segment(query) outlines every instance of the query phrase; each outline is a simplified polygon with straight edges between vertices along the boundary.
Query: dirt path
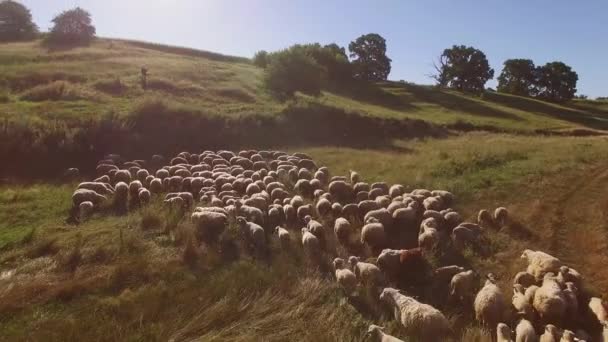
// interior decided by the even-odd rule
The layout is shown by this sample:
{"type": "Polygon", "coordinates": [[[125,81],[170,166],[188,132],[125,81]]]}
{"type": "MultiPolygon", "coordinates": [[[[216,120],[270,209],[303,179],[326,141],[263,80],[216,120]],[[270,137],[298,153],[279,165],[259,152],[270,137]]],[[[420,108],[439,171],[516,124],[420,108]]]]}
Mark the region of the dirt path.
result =
{"type": "Polygon", "coordinates": [[[608,166],[601,166],[587,171],[578,176],[576,180],[571,182],[565,181],[561,184],[552,184],[550,190],[543,194],[543,198],[537,199],[543,203],[523,204],[521,210],[524,214],[523,220],[529,228],[537,234],[538,238],[537,244],[539,249],[543,248],[548,252],[558,257],[566,264],[576,269],[584,275],[590,288],[608,295],[608,166]]]}

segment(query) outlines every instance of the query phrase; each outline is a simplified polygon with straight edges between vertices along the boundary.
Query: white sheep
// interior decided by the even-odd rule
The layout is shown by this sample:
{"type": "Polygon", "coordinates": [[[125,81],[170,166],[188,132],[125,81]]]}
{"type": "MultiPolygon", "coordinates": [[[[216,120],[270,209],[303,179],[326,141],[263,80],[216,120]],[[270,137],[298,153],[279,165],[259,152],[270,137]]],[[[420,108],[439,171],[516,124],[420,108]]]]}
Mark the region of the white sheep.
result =
{"type": "Polygon", "coordinates": [[[345,263],[344,259],[338,258],[334,258],[333,264],[337,281],[342,288],[343,288],[347,295],[352,295],[356,291],[357,283],[357,279],[355,274],[351,270],[347,269],[345,263]]]}
{"type": "Polygon", "coordinates": [[[574,342],[579,340],[576,337],[575,339],[575,335],[572,331],[568,330],[564,330],[561,337],[560,342],[574,342]]]}
{"type": "Polygon", "coordinates": [[[94,205],[98,205],[103,202],[108,198],[92,190],[84,189],[76,189],[72,196],[72,202],[75,207],[79,207],[80,203],[88,201],[93,203],[94,205]]]}
{"type": "Polygon", "coordinates": [[[418,238],[418,245],[422,248],[429,250],[435,247],[439,241],[439,234],[437,228],[438,227],[437,222],[434,218],[429,218],[422,221],[418,238]]]}
{"type": "Polygon", "coordinates": [[[361,231],[361,242],[368,245],[373,248],[379,248],[383,247],[386,243],[386,233],[383,225],[378,220],[374,218],[370,218],[368,222],[363,227],[361,231]]]}
{"type": "Polygon", "coordinates": [[[423,341],[442,341],[451,335],[451,329],[448,321],[444,315],[438,310],[427,304],[421,303],[411,297],[406,296],[400,293],[395,288],[385,288],[380,295],[380,301],[384,302],[392,307],[396,318],[403,326],[408,334],[423,341]]]}
{"type": "Polygon", "coordinates": [[[253,222],[249,222],[243,217],[239,216],[236,221],[245,237],[246,240],[251,244],[252,244],[256,252],[260,254],[264,252],[266,248],[266,238],[264,230],[261,226],[253,222]]]}
{"type": "Polygon", "coordinates": [[[443,210],[444,206],[443,202],[440,197],[428,197],[423,200],[423,207],[427,210],[434,210],[438,211],[443,210]]]}
{"type": "Polygon", "coordinates": [[[322,217],[329,213],[331,210],[332,203],[328,200],[324,198],[322,198],[317,201],[316,205],[316,209],[320,217],[322,217]]]}
{"type": "Polygon", "coordinates": [[[478,212],[477,220],[478,224],[482,226],[483,227],[490,227],[494,225],[493,217],[492,216],[488,210],[484,209],[483,209],[478,212]]]}
{"type": "Polygon", "coordinates": [[[582,282],[582,277],[580,273],[574,269],[571,268],[567,266],[561,266],[558,275],[558,277],[562,283],[571,282],[578,287],[580,287],[582,282]]]}
{"type": "Polygon", "coordinates": [[[558,342],[560,333],[556,326],[555,326],[551,324],[547,324],[543,333],[540,337],[539,342],[558,342]]]}
{"type": "Polygon", "coordinates": [[[576,319],[579,310],[578,299],[578,289],[573,282],[566,282],[566,288],[562,291],[566,300],[566,314],[568,318],[572,319],[576,319]]]}
{"type": "Polygon", "coordinates": [[[85,189],[92,190],[102,195],[109,195],[114,193],[114,189],[110,184],[99,182],[83,182],[78,185],[77,189],[85,189]]]}
{"type": "Polygon", "coordinates": [[[530,298],[526,297],[525,291],[524,287],[520,284],[515,284],[513,287],[513,291],[512,304],[515,309],[516,313],[527,319],[532,319],[534,312],[530,298]]]}
{"type": "Polygon", "coordinates": [[[237,214],[244,217],[248,220],[256,223],[262,225],[264,224],[264,213],[258,208],[243,204],[243,202],[239,200],[234,203],[236,208],[237,214]]]}
{"type": "Polygon", "coordinates": [[[553,273],[550,272],[545,274],[542,285],[534,294],[533,305],[534,308],[537,312],[540,318],[548,322],[560,322],[564,316],[567,307],[567,303],[564,295],[553,273]]]}
{"type": "Polygon", "coordinates": [[[503,207],[499,207],[498,209],[497,207],[494,213],[494,221],[500,227],[501,227],[507,224],[509,219],[509,214],[507,209],[503,207]]]}
{"type": "Polygon", "coordinates": [[[527,272],[533,275],[538,280],[543,279],[544,275],[549,272],[557,273],[561,267],[561,263],[559,259],[541,251],[534,251],[527,249],[522,253],[521,258],[526,259],[528,262],[527,272]]]}
{"type": "Polygon", "coordinates": [[[531,274],[525,271],[521,271],[523,272],[518,272],[514,278],[514,284],[519,284],[526,288],[530,287],[532,285],[536,284],[536,278],[531,274]]]}
{"type": "Polygon", "coordinates": [[[392,199],[393,198],[403,195],[405,192],[405,188],[403,185],[399,184],[393,184],[389,189],[389,195],[392,199]]]}
{"type": "Polygon", "coordinates": [[[351,256],[348,260],[352,268],[355,275],[361,282],[367,286],[372,285],[378,285],[382,282],[383,278],[381,270],[375,265],[370,263],[361,262],[359,258],[355,256],[351,256]]]}
{"type": "Polygon", "coordinates": [[[504,323],[498,323],[496,330],[496,334],[497,338],[496,337],[496,342],[513,342],[512,337],[512,332],[508,325],[504,323]]]}
{"type": "Polygon", "coordinates": [[[343,244],[347,244],[350,240],[350,237],[352,232],[352,228],[350,223],[346,218],[340,217],[335,220],[334,227],[334,232],[339,242],[343,244]]]}
{"type": "Polygon", "coordinates": [[[384,333],[383,330],[385,328],[372,324],[371,323],[365,336],[369,339],[374,342],[404,342],[404,341],[388,334],[384,333]]]}
{"type": "Polygon", "coordinates": [[[529,320],[525,319],[521,319],[517,325],[515,330],[516,334],[515,342],[537,342],[538,338],[535,331],[533,326],[529,320]]]}
{"type": "Polygon", "coordinates": [[[460,266],[454,265],[449,265],[451,266],[446,266],[440,267],[434,270],[434,278],[436,282],[442,283],[446,283],[450,281],[451,281],[452,277],[457,274],[465,271],[465,268],[460,266]]]}
{"type": "Polygon", "coordinates": [[[79,217],[81,221],[88,219],[94,210],[94,203],[90,201],[84,201],[79,204],[79,217]]]}
{"type": "Polygon", "coordinates": [[[372,210],[370,211],[365,214],[364,218],[364,222],[368,222],[370,218],[374,218],[378,220],[383,226],[385,229],[392,226],[392,215],[384,208],[378,208],[380,209],[372,210]]]}
{"type": "Polygon", "coordinates": [[[117,170],[114,174],[113,178],[115,183],[119,182],[123,182],[127,183],[127,184],[131,182],[131,172],[130,174],[129,170],[126,170],[122,169],[124,170],[117,170]]]}
{"type": "Polygon", "coordinates": [[[600,323],[608,322],[608,312],[607,307],[608,307],[602,299],[597,297],[592,297],[589,302],[588,306],[591,311],[595,316],[599,322],[600,323]]]}
{"type": "Polygon", "coordinates": [[[466,302],[472,295],[474,290],[475,284],[475,276],[472,270],[461,272],[453,276],[450,282],[450,296],[462,302],[466,302]]]}
{"type": "Polygon", "coordinates": [[[138,194],[138,198],[140,203],[145,204],[149,203],[151,199],[151,192],[147,189],[142,187],[142,188],[139,189],[138,194]]]}
{"type": "Polygon", "coordinates": [[[320,243],[317,237],[310,232],[307,228],[302,228],[302,244],[305,251],[311,259],[317,260],[319,258],[321,249],[320,248],[320,243]]]}
{"type": "MultiPolygon", "coordinates": [[[[198,237],[205,240],[211,241],[216,239],[225,229],[229,220],[226,215],[222,213],[207,210],[205,211],[196,211],[191,215],[191,219],[196,228],[198,237]]],[[[172,201],[176,198],[180,198],[183,204],[183,199],[180,197],[174,197],[168,200],[172,201]]]]}
{"type": "Polygon", "coordinates": [[[483,288],[477,293],[474,303],[475,315],[477,320],[483,324],[491,327],[496,326],[502,319],[505,308],[504,298],[501,290],[496,284],[492,275],[488,275],[488,277],[483,288]]]}
{"type": "Polygon", "coordinates": [[[277,235],[280,242],[281,248],[284,250],[288,250],[289,246],[290,246],[291,240],[289,231],[282,227],[278,226],[276,226],[274,231],[276,235],[277,235]]]}

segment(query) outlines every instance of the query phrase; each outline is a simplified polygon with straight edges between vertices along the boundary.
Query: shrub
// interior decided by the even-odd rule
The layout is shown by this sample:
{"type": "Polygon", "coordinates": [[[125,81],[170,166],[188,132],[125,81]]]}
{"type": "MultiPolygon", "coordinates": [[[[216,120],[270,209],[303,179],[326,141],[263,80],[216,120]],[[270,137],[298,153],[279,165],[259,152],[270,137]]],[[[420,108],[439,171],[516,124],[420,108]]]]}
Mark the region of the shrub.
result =
{"type": "Polygon", "coordinates": [[[49,84],[37,86],[27,91],[20,96],[20,99],[26,101],[38,102],[47,101],[75,101],[87,98],[86,96],[67,82],[63,81],[56,81],[49,84]]]}
{"type": "Polygon", "coordinates": [[[118,78],[114,78],[116,79],[101,80],[95,83],[94,86],[95,89],[102,92],[113,95],[122,95],[127,91],[128,87],[118,78]]]}
{"type": "Polygon", "coordinates": [[[277,52],[272,54],[268,65],[266,69],[264,80],[266,87],[277,94],[282,95],[292,96],[295,92],[300,91],[309,94],[319,94],[322,87],[324,70],[315,60],[302,49],[295,46],[288,49],[277,52]]]}
{"type": "Polygon", "coordinates": [[[51,29],[45,43],[52,45],[69,46],[89,45],[94,38],[95,38],[96,30],[92,23],[91,17],[90,13],[78,7],[71,10],[65,11],[57,16],[52,20],[55,25],[51,29]]]}

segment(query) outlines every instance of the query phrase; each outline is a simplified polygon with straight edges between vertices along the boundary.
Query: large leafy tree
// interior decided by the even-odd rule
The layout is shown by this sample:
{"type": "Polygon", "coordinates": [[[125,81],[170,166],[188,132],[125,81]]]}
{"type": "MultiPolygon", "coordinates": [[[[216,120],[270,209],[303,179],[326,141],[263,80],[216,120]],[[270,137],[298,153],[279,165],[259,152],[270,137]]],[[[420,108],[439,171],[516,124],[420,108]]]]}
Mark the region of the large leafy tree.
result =
{"type": "Polygon", "coordinates": [[[91,16],[89,12],[79,7],[63,12],[53,19],[54,26],[50,31],[48,39],[49,43],[63,45],[87,45],[95,38],[96,30],[92,23],[91,16]]]}
{"type": "Polygon", "coordinates": [[[572,99],[577,90],[576,87],[579,75],[563,62],[556,61],[554,62],[548,63],[541,67],[537,68],[537,84],[538,96],[552,101],[563,101],[572,99]]]}
{"type": "Polygon", "coordinates": [[[498,83],[497,90],[501,92],[525,96],[531,96],[535,94],[536,73],[536,69],[532,60],[528,59],[509,59],[504,62],[504,67],[498,78],[498,83]]]}
{"type": "Polygon", "coordinates": [[[354,71],[354,76],[359,79],[370,81],[377,81],[386,80],[391,70],[391,59],[386,56],[386,40],[381,36],[375,33],[371,33],[361,36],[349,44],[350,56],[353,60],[352,63],[354,71]]]}
{"type": "Polygon", "coordinates": [[[5,1],[0,1],[0,41],[18,41],[22,40],[33,39],[38,32],[38,27],[33,22],[30,10],[23,5],[14,1],[9,0],[5,1]]]}
{"type": "Polygon", "coordinates": [[[472,47],[454,45],[452,48],[445,49],[440,57],[438,66],[436,66],[437,73],[434,77],[440,86],[445,86],[462,91],[473,92],[479,92],[483,91],[485,83],[494,76],[494,70],[490,68],[488,60],[483,52],[472,47]]]}

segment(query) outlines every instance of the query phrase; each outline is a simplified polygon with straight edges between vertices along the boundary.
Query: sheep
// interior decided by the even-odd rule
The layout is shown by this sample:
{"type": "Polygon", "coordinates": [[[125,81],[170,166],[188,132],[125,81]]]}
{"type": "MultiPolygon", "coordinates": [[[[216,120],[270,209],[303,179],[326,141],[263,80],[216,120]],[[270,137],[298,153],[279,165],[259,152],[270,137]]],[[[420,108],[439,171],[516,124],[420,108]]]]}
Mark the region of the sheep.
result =
{"type": "MultiPolygon", "coordinates": [[[[191,219],[195,226],[197,235],[200,240],[207,241],[215,241],[226,228],[228,221],[227,214],[206,210],[204,211],[196,211],[191,215],[191,219]]],[[[175,197],[168,200],[173,200],[176,198],[180,198],[183,204],[184,200],[180,197],[175,197]]]]}
{"type": "Polygon", "coordinates": [[[110,183],[111,181],[110,177],[108,175],[104,175],[102,176],[97,178],[92,182],[99,183],[110,183]]]}
{"type": "Polygon", "coordinates": [[[369,263],[361,262],[359,257],[354,256],[350,256],[348,260],[355,275],[364,285],[369,286],[374,285],[379,285],[383,280],[382,274],[380,269],[376,265],[369,263]]]}
{"type": "Polygon", "coordinates": [[[248,241],[253,247],[256,252],[261,255],[266,249],[266,238],[264,229],[259,225],[253,222],[248,222],[243,216],[239,216],[236,221],[245,237],[246,241],[248,241]]]}
{"type": "Polygon", "coordinates": [[[439,240],[439,235],[437,229],[437,222],[433,218],[429,218],[422,221],[418,238],[418,242],[419,246],[425,249],[430,250],[434,248],[437,244],[439,240]]]}
{"type": "Polygon", "coordinates": [[[304,220],[309,231],[317,237],[320,241],[322,245],[323,245],[325,238],[325,229],[323,225],[319,222],[315,220],[313,220],[311,216],[307,215],[304,220]]]}
{"type": "Polygon", "coordinates": [[[566,299],[553,273],[550,272],[545,274],[542,285],[534,294],[533,302],[533,306],[541,319],[552,323],[561,321],[566,312],[567,304],[566,299]]]}
{"type": "Polygon", "coordinates": [[[350,170],[350,180],[351,184],[355,184],[361,182],[361,177],[356,171],[350,170]]]}
{"type": "Polygon", "coordinates": [[[532,325],[531,322],[526,319],[521,319],[516,327],[516,335],[515,342],[536,342],[538,338],[532,325]]]}
{"type": "Polygon", "coordinates": [[[130,170],[126,170],[122,169],[124,170],[117,170],[114,175],[114,182],[123,182],[127,183],[127,184],[131,182],[131,173],[128,171],[130,170]]]}
{"type": "Polygon", "coordinates": [[[572,331],[568,330],[564,330],[561,337],[560,342],[573,342],[579,340],[575,338],[575,334],[572,331]]]}
{"type": "Polygon", "coordinates": [[[389,196],[394,199],[394,198],[402,195],[405,193],[405,189],[403,185],[397,184],[393,184],[389,189],[389,196]]]}
{"type": "Polygon", "coordinates": [[[344,290],[348,296],[352,295],[356,291],[357,283],[357,279],[354,273],[350,270],[345,267],[345,261],[340,258],[335,258],[333,262],[335,273],[336,279],[338,283],[344,290]]]}
{"type": "Polygon", "coordinates": [[[167,200],[175,197],[179,197],[183,199],[185,206],[190,207],[192,206],[194,202],[194,198],[192,194],[188,192],[173,192],[165,195],[165,200],[167,200]]]}
{"type": "Polygon", "coordinates": [[[292,197],[289,203],[292,206],[296,209],[305,204],[304,200],[301,196],[297,195],[293,197],[292,197]]]}
{"type": "Polygon", "coordinates": [[[281,248],[284,250],[288,250],[291,242],[290,233],[286,229],[281,227],[282,226],[276,226],[274,231],[276,235],[277,235],[280,242],[281,248]]]}
{"type": "Polygon", "coordinates": [[[393,309],[396,318],[403,326],[408,334],[423,341],[442,341],[451,334],[451,330],[448,321],[440,311],[429,305],[418,302],[414,298],[403,295],[393,288],[385,288],[380,295],[380,301],[390,305],[393,309]]]}
{"type": "Polygon", "coordinates": [[[463,222],[462,217],[456,212],[449,212],[444,215],[445,225],[445,229],[449,230],[454,228],[463,222]]]}
{"type": "Polygon", "coordinates": [[[96,171],[98,175],[102,175],[106,174],[111,170],[118,170],[118,168],[116,165],[112,164],[109,164],[104,163],[97,165],[96,170],[96,171]]]}
{"type": "Polygon", "coordinates": [[[333,181],[329,184],[328,189],[329,193],[340,203],[347,202],[354,197],[354,194],[352,186],[344,181],[333,181]]]}
{"type": "Polygon", "coordinates": [[[501,227],[505,226],[508,222],[509,218],[509,214],[507,209],[503,207],[499,207],[498,209],[497,207],[494,213],[494,221],[499,225],[497,226],[501,227]]]}
{"type": "Polygon", "coordinates": [[[375,210],[380,209],[380,205],[376,202],[372,200],[364,200],[360,202],[357,204],[361,216],[365,216],[368,212],[375,210]]]}
{"type": "Polygon", "coordinates": [[[483,227],[489,227],[493,226],[493,218],[489,211],[485,210],[487,209],[483,209],[478,212],[477,220],[478,224],[482,226],[483,227]]]}
{"type": "Polygon", "coordinates": [[[514,284],[519,284],[523,286],[525,288],[527,288],[536,283],[536,278],[531,274],[525,271],[520,272],[515,275],[514,279],[514,284]]]}
{"type": "Polygon", "coordinates": [[[582,278],[581,274],[577,271],[567,266],[562,266],[559,271],[558,276],[562,281],[563,283],[570,282],[574,283],[577,287],[581,287],[582,278]]]}
{"type": "Polygon", "coordinates": [[[95,205],[98,205],[103,202],[107,200],[106,196],[104,196],[92,190],[84,189],[76,189],[72,196],[72,200],[74,207],[79,207],[80,203],[87,201],[91,202],[95,205]]]}
{"type": "Polygon", "coordinates": [[[457,299],[461,302],[466,302],[472,295],[474,290],[475,284],[475,276],[473,270],[463,272],[459,273],[453,276],[450,283],[450,294],[451,298],[457,299]]]}
{"type": "Polygon", "coordinates": [[[491,327],[495,326],[502,321],[503,313],[505,309],[505,305],[502,292],[496,284],[493,276],[489,274],[484,286],[477,294],[474,302],[475,318],[482,324],[491,327]]]}
{"type": "Polygon", "coordinates": [[[448,266],[440,267],[434,270],[433,275],[435,281],[439,283],[446,283],[450,281],[454,275],[465,271],[465,268],[460,266],[455,265],[452,265],[448,266]]]}
{"type": "Polygon", "coordinates": [[[324,198],[320,198],[316,205],[316,209],[319,215],[322,217],[329,213],[331,210],[332,203],[328,200],[324,198]]]}
{"type": "Polygon", "coordinates": [[[533,318],[534,311],[530,299],[525,295],[525,291],[524,287],[520,284],[515,284],[513,287],[513,291],[512,304],[515,309],[515,312],[520,315],[524,318],[529,319],[533,318]]]}
{"type": "Polygon", "coordinates": [[[297,216],[299,220],[304,221],[305,217],[308,216],[312,215],[312,206],[311,204],[307,204],[305,205],[299,206],[297,209],[297,216]]]}
{"type": "Polygon", "coordinates": [[[588,306],[591,311],[595,316],[599,322],[599,323],[603,324],[604,322],[608,322],[608,311],[606,303],[600,298],[596,297],[592,297],[589,302],[588,306]]]}
{"type": "Polygon", "coordinates": [[[443,204],[450,206],[453,202],[455,198],[455,197],[451,192],[443,190],[433,190],[430,195],[440,198],[443,204]]]}
{"type": "Polygon", "coordinates": [[[148,189],[144,188],[140,188],[138,194],[138,198],[140,203],[142,204],[146,204],[150,202],[151,197],[151,193],[148,189]]]}
{"type": "Polygon", "coordinates": [[[498,323],[496,330],[496,342],[513,342],[512,337],[512,332],[508,325],[504,323],[498,323]]]}
{"type": "Polygon", "coordinates": [[[94,191],[102,195],[109,195],[114,193],[114,190],[110,184],[99,182],[81,182],[77,187],[77,189],[85,189],[94,191]]]}
{"type": "Polygon", "coordinates": [[[339,242],[343,244],[347,244],[350,240],[350,236],[352,232],[352,228],[350,223],[346,218],[340,217],[335,220],[334,227],[334,232],[339,242]]]}
{"type": "Polygon", "coordinates": [[[302,228],[302,244],[305,251],[312,260],[318,260],[320,256],[320,244],[318,238],[314,235],[306,228],[302,228]]]}
{"type": "Polygon", "coordinates": [[[458,226],[452,230],[451,236],[454,246],[458,249],[463,249],[466,243],[472,243],[477,239],[477,234],[473,231],[463,226],[458,226]]]}
{"type": "Polygon", "coordinates": [[[260,225],[264,225],[264,215],[262,211],[258,208],[246,205],[243,205],[243,201],[236,201],[235,205],[237,214],[244,217],[248,220],[256,223],[260,225]]]}
{"type": "Polygon", "coordinates": [[[373,324],[371,324],[368,329],[366,336],[369,340],[371,338],[373,342],[404,342],[404,341],[393,336],[387,334],[383,332],[384,328],[373,324]]]}
{"type": "Polygon", "coordinates": [[[371,218],[375,218],[376,219],[383,225],[385,229],[389,229],[392,225],[392,216],[386,209],[382,208],[374,210],[373,210],[366,213],[364,217],[364,222],[368,222],[371,218]]]}
{"type": "Polygon", "coordinates": [[[297,214],[295,209],[292,205],[288,204],[283,205],[283,210],[285,217],[285,219],[286,223],[290,224],[294,224],[297,218],[297,214]]]}
{"type": "Polygon", "coordinates": [[[79,219],[82,221],[86,220],[91,215],[94,210],[94,203],[90,201],[85,201],[80,203],[78,207],[79,209],[79,219]]]}
{"type": "Polygon", "coordinates": [[[143,184],[138,180],[136,180],[129,183],[129,193],[132,198],[138,197],[137,196],[139,191],[143,186],[143,184]]]}
{"type": "Polygon", "coordinates": [[[561,266],[560,260],[546,253],[539,251],[534,251],[527,249],[525,249],[521,257],[522,259],[526,259],[528,262],[527,272],[531,274],[538,280],[542,280],[545,274],[549,272],[557,273],[561,266]]]}
{"type": "Polygon", "coordinates": [[[560,335],[558,330],[557,327],[551,324],[547,324],[545,327],[543,334],[540,337],[539,342],[558,342],[559,336],[560,335]]]}
{"type": "Polygon", "coordinates": [[[379,248],[383,247],[386,243],[386,233],[383,225],[378,220],[374,218],[370,218],[367,222],[363,227],[361,231],[361,243],[366,244],[373,248],[379,248]]]}
{"type": "Polygon", "coordinates": [[[428,197],[423,200],[423,205],[426,210],[434,210],[439,211],[444,208],[441,198],[437,197],[428,197]]]}

